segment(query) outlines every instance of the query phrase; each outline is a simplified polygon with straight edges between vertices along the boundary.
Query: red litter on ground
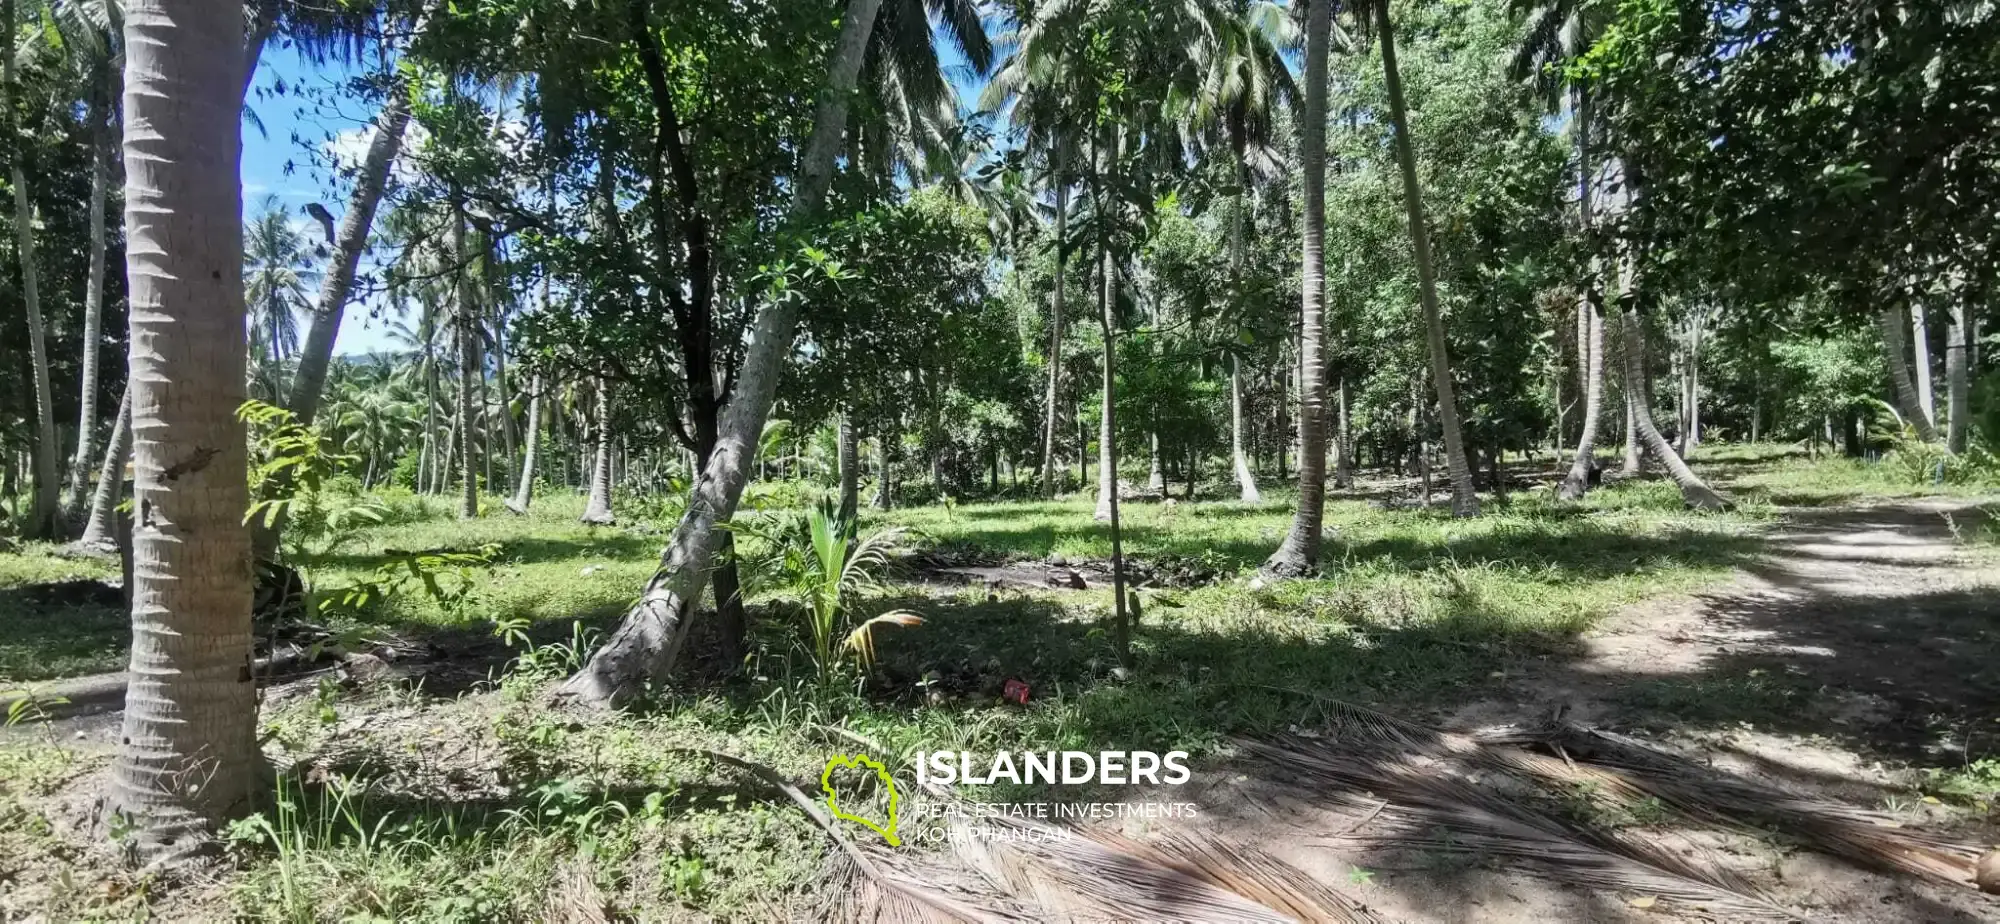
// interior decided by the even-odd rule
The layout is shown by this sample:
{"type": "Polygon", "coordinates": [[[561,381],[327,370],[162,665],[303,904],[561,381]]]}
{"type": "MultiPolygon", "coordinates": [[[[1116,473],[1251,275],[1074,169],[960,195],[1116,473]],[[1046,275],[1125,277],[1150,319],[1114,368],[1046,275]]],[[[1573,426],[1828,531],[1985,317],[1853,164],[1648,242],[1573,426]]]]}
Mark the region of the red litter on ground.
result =
{"type": "Polygon", "coordinates": [[[1028,701],[1029,695],[1029,686],[1025,682],[1014,679],[1008,679],[1003,686],[1003,698],[1024,706],[1028,701]]]}

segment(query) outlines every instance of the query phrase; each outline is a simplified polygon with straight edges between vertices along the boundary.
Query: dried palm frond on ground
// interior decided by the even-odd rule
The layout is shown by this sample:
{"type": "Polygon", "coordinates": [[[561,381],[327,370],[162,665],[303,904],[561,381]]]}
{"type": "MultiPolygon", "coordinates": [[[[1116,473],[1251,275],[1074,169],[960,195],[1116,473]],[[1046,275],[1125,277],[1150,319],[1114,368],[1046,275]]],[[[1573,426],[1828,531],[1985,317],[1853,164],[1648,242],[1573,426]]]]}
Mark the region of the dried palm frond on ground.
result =
{"type": "Polygon", "coordinates": [[[1244,749],[1337,802],[1360,808],[1364,792],[1391,805],[1374,840],[1384,843],[1433,849],[1472,850],[1513,861],[1588,888],[1650,896],[1697,912],[1723,915],[1733,919],[1788,919],[1794,916],[1736,873],[1704,858],[1677,855],[1641,839],[1617,836],[1543,812],[1516,798],[1464,780],[1441,763],[1351,738],[1315,740],[1291,736],[1270,741],[1243,740],[1244,749]]]}
{"type": "MultiPolygon", "coordinates": [[[[1742,830],[1774,828],[1809,847],[1874,869],[1910,875],[1955,885],[1971,886],[1979,849],[1935,834],[1906,827],[1887,815],[1797,793],[1782,787],[1728,776],[1625,735],[1554,720],[1535,727],[1510,727],[1480,734],[1479,740],[1487,744],[1537,748],[1589,762],[1594,778],[1615,784],[1604,790],[1631,798],[1653,798],[1697,820],[1742,830]]],[[[1547,759],[1496,747],[1497,753],[1512,753],[1522,763],[1553,772],[1547,759]]]]}
{"type": "MultiPolygon", "coordinates": [[[[896,850],[856,846],[818,805],[770,768],[718,752],[697,752],[750,772],[784,793],[843,849],[829,878],[824,918],[870,922],[1125,920],[1327,921],[1343,924],[1375,924],[1378,920],[1362,903],[1339,894],[1302,871],[1251,847],[1224,843],[1202,835],[1180,835],[1155,846],[1110,833],[1010,817],[984,817],[973,823],[955,820],[948,829],[950,849],[939,854],[908,847],[896,850]]],[[[930,787],[929,794],[941,800],[959,801],[942,788],[930,787]]]]}

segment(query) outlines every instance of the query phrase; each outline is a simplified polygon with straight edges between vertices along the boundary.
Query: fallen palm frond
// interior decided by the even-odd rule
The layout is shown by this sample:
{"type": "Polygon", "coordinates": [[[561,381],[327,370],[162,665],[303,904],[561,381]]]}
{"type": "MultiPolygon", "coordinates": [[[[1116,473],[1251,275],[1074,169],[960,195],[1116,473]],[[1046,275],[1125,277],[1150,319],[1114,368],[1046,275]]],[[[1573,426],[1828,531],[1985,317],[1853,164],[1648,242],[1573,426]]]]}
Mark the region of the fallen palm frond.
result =
{"type": "Polygon", "coordinates": [[[1153,845],[1111,833],[1010,818],[981,820],[1007,833],[1000,838],[964,838],[963,849],[997,855],[991,862],[1013,867],[1010,880],[1046,878],[1035,890],[1039,905],[1063,917],[1127,920],[1328,921],[1370,924],[1378,920],[1363,904],[1338,894],[1300,870],[1257,850],[1196,835],[1181,835],[1153,845]]]}
{"type": "Polygon", "coordinates": [[[1208,837],[1188,835],[1163,835],[1157,843],[1135,841],[1112,835],[1092,834],[1092,838],[1146,858],[1303,921],[1331,921],[1361,924],[1378,920],[1365,905],[1331,889],[1290,864],[1250,845],[1224,844],[1208,837]]]}
{"type": "Polygon", "coordinates": [[[1364,739],[1334,739],[1338,746],[1291,736],[1269,741],[1247,740],[1239,742],[1246,750],[1297,776],[1301,784],[1317,784],[1323,793],[1349,805],[1361,805],[1361,792],[1390,802],[1396,814],[1383,841],[1423,847],[1470,849],[1519,861],[1576,884],[1601,890],[1633,893],[1736,919],[1786,919],[1794,916],[1730,869],[1694,856],[1682,856],[1642,840],[1619,836],[1561,819],[1454,776],[1433,759],[1423,766],[1406,749],[1372,746],[1364,739]]]}
{"type": "MultiPolygon", "coordinates": [[[[1001,894],[1038,910],[1037,919],[1198,920],[1266,921],[1289,920],[1373,924],[1379,920],[1363,903],[1338,892],[1298,868],[1249,845],[1239,845],[1196,833],[1165,835],[1157,842],[1136,840],[1106,830],[1058,825],[1008,815],[953,822],[949,830],[949,855],[957,869],[970,870],[1001,894]]],[[[938,868],[937,858],[900,852],[875,858],[880,869],[921,881],[932,881],[923,870],[938,868]]],[[[818,731],[887,754],[881,744],[843,727],[816,726],[818,731]]],[[[971,809],[949,790],[933,783],[923,788],[933,799],[971,809]]],[[[974,817],[964,810],[956,818],[974,817]]]]}
{"type": "MultiPolygon", "coordinates": [[[[1627,736],[1564,722],[1552,722],[1531,728],[1514,727],[1481,734],[1480,739],[1489,743],[1540,748],[1590,761],[1594,778],[1616,782],[1605,792],[1624,797],[1653,798],[1696,819],[1738,829],[1775,828],[1813,848],[1872,868],[1970,887],[1979,849],[1927,832],[1904,827],[1889,816],[1830,801],[1811,798],[1782,787],[1727,776],[1627,736]]],[[[1523,758],[1546,760],[1522,753],[1523,758]]]]}

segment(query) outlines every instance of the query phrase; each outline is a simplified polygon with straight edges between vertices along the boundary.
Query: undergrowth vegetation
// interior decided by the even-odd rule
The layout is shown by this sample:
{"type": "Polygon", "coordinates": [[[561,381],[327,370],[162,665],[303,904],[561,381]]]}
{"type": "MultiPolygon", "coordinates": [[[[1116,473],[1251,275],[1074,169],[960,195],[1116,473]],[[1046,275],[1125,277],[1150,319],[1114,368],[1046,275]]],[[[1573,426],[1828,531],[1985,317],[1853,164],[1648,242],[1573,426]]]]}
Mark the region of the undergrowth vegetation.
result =
{"type": "MultiPolygon", "coordinates": [[[[948,582],[926,560],[1086,569],[1109,552],[1105,528],[1090,521],[1089,499],[944,505],[864,513],[862,525],[752,510],[737,533],[753,627],[742,665],[717,664],[706,628],[695,633],[696,680],[610,720],[550,709],[544,694],[574,669],[651,572],[672,505],[627,503],[617,528],[578,525],[581,498],[544,496],[529,515],[454,521],[415,497],[379,497],[385,516],[300,559],[320,586],[383,588],[364,601],[319,609],[355,650],[436,648],[441,660],[397,665],[383,678],[347,668],[268,689],[262,731],[276,771],[268,804],[229,832],[230,873],[211,886],[163,891],[144,877],[103,869],[112,887],[48,878],[41,905],[89,918],[153,913],[280,920],[527,921],[634,908],[675,908],[736,919],[811,918],[829,848],[822,833],[779,794],[704,751],[726,752],[795,779],[816,779],[827,756],[859,745],[900,764],[917,750],[1187,750],[1198,767],[1228,756],[1231,736],[1314,727],[1335,699],[1424,716],[1499,688],[1516,670],[1577,655],[1580,634],[1621,606],[1661,594],[1699,590],[1752,560],[1776,506],[1899,493],[1898,470],[1722,450],[1701,460],[1729,477],[1734,510],[1690,513],[1668,482],[1613,482],[1580,505],[1556,504],[1545,491],[1520,491],[1472,521],[1406,503],[1393,483],[1330,499],[1323,572],[1317,579],[1265,584],[1254,570],[1289,522],[1288,500],[1126,505],[1126,553],[1160,579],[1141,589],[1132,668],[1121,668],[1107,637],[1108,587],[1034,589],[948,582]],[[896,614],[920,615],[923,625],[872,633],[867,658],[841,658],[843,638],[896,614]]],[[[33,548],[0,557],[0,669],[10,686],[118,666],[124,641],[105,601],[53,608],[29,596],[42,581],[108,577],[106,567],[33,548]],[[102,630],[72,631],[86,611],[102,630]]],[[[0,751],[0,858],[24,867],[62,856],[45,795],[102,765],[105,756],[19,732],[0,751]]],[[[1711,690],[1635,689],[1634,703],[1725,722],[1743,708],[1782,709],[1797,694],[1776,677],[1733,686],[1711,690]]],[[[1991,799],[1991,761],[1934,776],[1926,791],[1963,803],[1991,799]]],[[[1051,798],[1057,794],[1013,786],[965,791],[972,796],[1051,798]]],[[[1123,799],[1115,789],[1065,787],[1061,799],[1123,799]]]]}

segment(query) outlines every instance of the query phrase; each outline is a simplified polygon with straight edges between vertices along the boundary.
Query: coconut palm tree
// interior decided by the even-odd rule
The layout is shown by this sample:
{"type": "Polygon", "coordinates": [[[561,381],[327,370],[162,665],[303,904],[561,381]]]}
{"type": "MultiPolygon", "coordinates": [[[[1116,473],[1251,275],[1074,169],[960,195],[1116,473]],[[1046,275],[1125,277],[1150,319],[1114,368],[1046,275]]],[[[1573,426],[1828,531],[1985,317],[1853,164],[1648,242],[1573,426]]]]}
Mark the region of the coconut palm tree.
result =
{"type": "Polygon", "coordinates": [[[1302,316],[1300,348],[1304,358],[1301,368],[1299,496],[1291,529],[1281,546],[1261,567],[1265,572],[1282,576],[1301,576],[1316,570],[1321,542],[1325,477],[1325,441],[1320,432],[1324,416],[1324,336],[1325,138],[1328,91],[1328,56],[1332,25],[1332,0],[1310,0],[1306,7],[1304,90],[1299,127],[1303,209],[1301,298],[1302,316]]]}
{"type": "Polygon", "coordinates": [[[136,477],[132,585],[133,638],[123,728],[105,805],[128,851],[149,862],[191,855],[222,820],[247,807],[265,771],[255,738],[256,688],[247,666],[252,655],[250,540],[242,519],[248,506],[246,434],[235,412],[244,399],[245,331],[239,162],[243,13],[237,5],[133,0],[123,24],[129,69],[125,99],[127,266],[132,312],[131,405],[136,477]]]}
{"type": "Polygon", "coordinates": [[[1473,486],[1469,461],[1466,455],[1446,341],[1436,290],[1435,270],[1403,90],[1388,0],[1372,0],[1394,136],[1394,146],[1402,182],[1408,223],[1418,275],[1421,304],[1450,480],[1453,487],[1452,514],[1461,517],[1477,516],[1480,505],[1473,486]]]}
{"type": "Polygon", "coordinates": [[[320,275],[312,269],[313,251],[276,196],[268,195],[261,201],[258,214],[246,230],[244,269],[245,296],[250,318],[249,342],[264,369],[263,376],[273,401],[283,394],[281,368],[299,351],[299,314],[307,307],[307,289],[320,275]]]}

